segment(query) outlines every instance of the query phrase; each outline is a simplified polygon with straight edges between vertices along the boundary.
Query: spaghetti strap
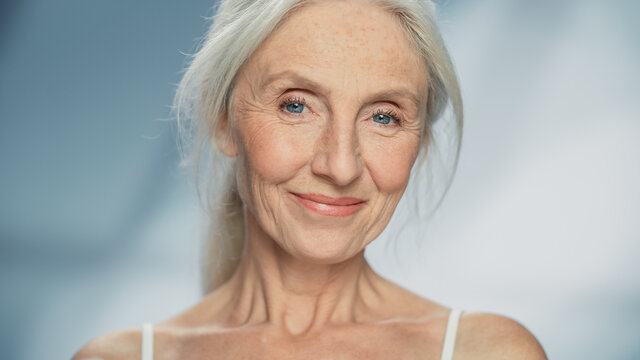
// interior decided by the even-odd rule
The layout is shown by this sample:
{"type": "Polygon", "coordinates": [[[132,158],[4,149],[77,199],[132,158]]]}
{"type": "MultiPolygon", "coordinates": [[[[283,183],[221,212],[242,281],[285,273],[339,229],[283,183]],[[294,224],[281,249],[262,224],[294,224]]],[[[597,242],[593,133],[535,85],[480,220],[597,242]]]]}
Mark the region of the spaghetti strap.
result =
{"type": "MultiPolygon", "coordinates": [[[[462,312],[463,311],[455,309],[450,311],[446,329],[445,337],[443,345],[441,360],[452,360],[453,352],[455,345],[456,335],[460,317],[462,312]]],[[[153,339],[153,325],[149,323],[144,323],[142,331],[142,353],[141,360],[153,360],[153,339]]]]}
{"type": "Polygon", "coordinates": [[[462,312],[461,310],[454,309],[450,311],[450,312],[447,324],[446,332],[442,351],[441,360],[451,360],[452,358],[455,345],[456,336],[460,317],[462,312]]]}
{"type": "Polygon", "coordinates": [[[142,330],[142,343],[141,360],[153,360],[153,325],[149,323],[144,323],[142,330]]]}

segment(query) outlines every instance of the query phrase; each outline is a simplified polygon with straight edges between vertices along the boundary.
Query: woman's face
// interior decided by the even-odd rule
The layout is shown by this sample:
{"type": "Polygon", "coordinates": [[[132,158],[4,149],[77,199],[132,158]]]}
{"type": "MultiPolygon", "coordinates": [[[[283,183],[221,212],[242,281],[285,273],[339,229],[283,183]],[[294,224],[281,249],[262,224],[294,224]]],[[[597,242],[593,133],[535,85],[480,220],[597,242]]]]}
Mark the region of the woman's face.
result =
{"type": "Polygon", "coordinates": [[[237,157],[239,191],[249,213],[261,229],[289,254],[316,263],[337,263],[355,255],[380,234],[388,222],[407,185],[411,169],[419,150],[422,121],[426,111],[427,79],[426,68],[407,38],[396,17],[382,9],[361,1],[324,1],[300,8],[277,28],[243,67],[237,77],[231,108],[231,125],[235,140],[222,149],[228,155],[237,157]]]}

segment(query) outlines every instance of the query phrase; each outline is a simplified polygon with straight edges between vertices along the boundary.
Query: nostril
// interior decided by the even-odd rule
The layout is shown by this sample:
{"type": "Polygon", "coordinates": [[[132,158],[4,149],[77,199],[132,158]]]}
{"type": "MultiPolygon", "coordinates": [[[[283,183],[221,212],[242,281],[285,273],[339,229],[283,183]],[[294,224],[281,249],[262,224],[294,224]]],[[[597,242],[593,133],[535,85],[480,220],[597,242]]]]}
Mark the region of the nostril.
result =
{"type": "Polygon", "coordinates": [[[333,128],[327,129],[320,143],[318,144],[316,153],[312,162],[312,171],[317,175],[324,178],[337,185],[341,186],[350,184],[359,177],[363,167],[356,129],[354,127],[355,123],[350,123],[348,127],[344,126],[345,121],[338,125],[334,122],[333,128]]]}
{"type": "Polygon", "coordinates": [[[345,185],[351,182],[360,175],[361,167],[360,155],[356,152],[351,150],[344,150],[342,151],[337,151],[329,156],[328,160],[329,164],[329,169],[330,175],[335,181],[341,185],[345,185]]]}

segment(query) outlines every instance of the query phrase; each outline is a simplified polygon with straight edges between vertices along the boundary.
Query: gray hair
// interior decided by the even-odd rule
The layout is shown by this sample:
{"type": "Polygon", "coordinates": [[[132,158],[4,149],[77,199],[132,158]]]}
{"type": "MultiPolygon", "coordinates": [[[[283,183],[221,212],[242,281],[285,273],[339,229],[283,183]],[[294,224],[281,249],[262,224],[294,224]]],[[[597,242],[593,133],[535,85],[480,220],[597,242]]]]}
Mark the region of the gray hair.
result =
{"type": "MultiPolygon", "coordinates": [[[[173,108],[180,137],[180,150],[183,155],[182,165],[194,164],[197,182],[203,176],[208,185],[204,193],[207,208],[211,215],[203,262],[203,291],[208,293],[231,277],[240,259],[245,240],[243,205],[236,188],[233,161],[222,155],[218,149],[218,142],[228,140],[230,135],[218,136],[222,118],[231,119],[229,108],[233,94],[235,77],[242,66],[276,27],[297,8],[319,0],[221,0],[216,9],[212,24],[198,51],[194,54],[177,88],[173,108]],[[222,191],[215,191],[221,197],[212,197],[211,187],[219,189],[222,182],[222,191]],[[202,155],[206,155],[207,172],[202,172],[202,155]]],[[[427,157],[431,166],[437,161],[446,168],[443,185],[433,195],[433,209],[437,208],[449,187],[458,161],[463,118],[461,94],[454,69],[435,21],[435,6],[431,0],[368,0],[397,16],[411,42],[426,64],[429,75],[427,109],[424,121],[421,152],[417,164],[422,164],[427,157]],[[434,151],[439,138],[445,139],[438,151],[434,151]]],[[[434,192],[434,182],[428,192],[434,192]]],[[[198,194],[203,195],[198,184],[198,194]]]]}

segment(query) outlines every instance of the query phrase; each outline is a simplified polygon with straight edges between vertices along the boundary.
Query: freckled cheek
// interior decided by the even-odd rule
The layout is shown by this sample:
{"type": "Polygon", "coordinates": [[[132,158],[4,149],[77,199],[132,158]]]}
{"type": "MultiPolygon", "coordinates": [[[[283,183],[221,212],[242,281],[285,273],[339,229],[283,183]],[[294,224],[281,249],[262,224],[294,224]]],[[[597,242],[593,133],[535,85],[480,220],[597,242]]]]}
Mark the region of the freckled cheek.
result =
{"type": "Polygon", "coordinates": [[[278,184],[293,178],[297,173],[309,160],[312,154],[316,136],[308,131],[301,131],[294,126],[279,124],[274,124],[258,127],[248,128],[242,139],[247,163],[253,174],[261,179],[252,179],[273,184],[278,184]]]}
{"type": "Polygon", "coordinates": [[[388,194],[392,194],[402,192],[406,186],[409,178],[411,169],[416,158],[418,146],[418,140],[414,141],[383,141],[371,144],[363,148],[362,158],[366,163],[372,178],[380,192],[388,194]]]}

